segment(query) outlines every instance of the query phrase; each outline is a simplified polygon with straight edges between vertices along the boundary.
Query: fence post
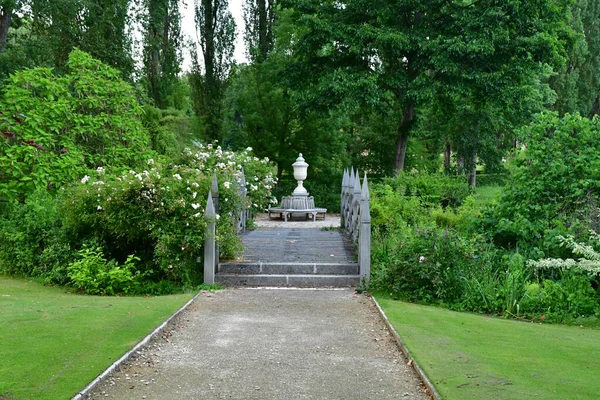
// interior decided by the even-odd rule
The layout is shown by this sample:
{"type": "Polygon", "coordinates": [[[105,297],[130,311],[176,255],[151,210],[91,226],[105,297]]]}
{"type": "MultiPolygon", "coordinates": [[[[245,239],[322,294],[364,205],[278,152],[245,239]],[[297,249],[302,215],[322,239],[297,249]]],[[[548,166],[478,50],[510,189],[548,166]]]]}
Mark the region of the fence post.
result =
{"type": "MultiPolygon", "coordinates": [[[[215,214],[220,214],[219,196],[219,192],[216,171],[213,171],[212,183],[211,185],[212,197],[214,208],[215,214]]],[[[215,251],[214,262],[215,260],[214,270],[218,272],[219,265],[220,251],[218,245],[215,240],[215,251]]],[[[216,226],[215,231],[216,233],[216,226]]]]}
{"type": "Polygon", "coordinates": [[[368,186],[367,176],[365,172],[361,195],[360,216],[359,245],[359,265],[361,278],[364,278],[368,282],[370,278],[370,266],[371,228],[370,205],[370,195],[368,186]]]}
{"type": "Polygon", "coordinates": [[[246,207],[246,195],[247,193],[245,173],[244,169],[242,168],[241,174],[239,194],[241,199],[241,209],[238,222],[237,231],[238,234],[245,232],[246,228],[246,220],[247,216],[246,207]]]}
{"type": "Polygon", "coordinates": [[[352,202],[352,237],[355,244],[357,244],[359,226],[360,222],[359,218],[359,214],[361,203],[361,187],[359,175],[358,170],[354,176],[354,182],[352,202]]]}
{"type": "Polygon", "coordinates": [[[345,218],[344,214],[345,206],[345,188],[347,183],[348,175],[347,169],[344,169],[343,177],[342,182],[341,188],[340,207],[340,219],[341,217],[340,223],[342,228],[345,227],[345,218]]]}
{"type": "Polygon", "coordinates": [[[209,191],[206,209],[205,212],[205,216],[207,220],[207,224],[205,232],[204,245],[204,283],[211,285],[215,283],[215,258],[216,236],[216,227],[215,225],[216,215],[212,199],[212,193],[209,191]]]}

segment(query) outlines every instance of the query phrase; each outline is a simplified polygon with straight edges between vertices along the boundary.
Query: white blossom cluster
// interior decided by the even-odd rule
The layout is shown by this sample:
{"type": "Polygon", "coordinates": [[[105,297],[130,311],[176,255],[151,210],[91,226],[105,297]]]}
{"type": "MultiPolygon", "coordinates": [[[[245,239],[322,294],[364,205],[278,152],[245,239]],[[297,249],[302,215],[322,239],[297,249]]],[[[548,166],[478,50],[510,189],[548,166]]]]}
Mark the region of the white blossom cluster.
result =
{"type": "MultiPolygon", "coordinates": [[[[559,236],[560,243],[562,247],[570,248],[574,254],[582,257],[577,260],[571,259],[560,259],[550,258],[538,260],[529,260],[526,264],[537,269],[561,269],[565,270],[572,269],[576,269],[595,274],[600,274],[600,254],[592,246],[576,242],[573,236],[570,235],[566,237],[559,236]]],[[[600,245],[600,237],[595,231],[590,231],[590,241],[600,245]]]]}

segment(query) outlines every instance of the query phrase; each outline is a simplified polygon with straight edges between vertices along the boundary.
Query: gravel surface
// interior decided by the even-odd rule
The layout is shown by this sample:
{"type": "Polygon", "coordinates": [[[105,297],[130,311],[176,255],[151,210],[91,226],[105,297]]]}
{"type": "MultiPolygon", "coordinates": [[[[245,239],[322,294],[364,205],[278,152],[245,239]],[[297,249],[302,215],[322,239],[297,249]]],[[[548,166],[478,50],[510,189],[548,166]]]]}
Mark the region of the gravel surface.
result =
{"type": "Polygon", "coordinates": [[[90,397],[94,399],[370,399],[428,399],[418,378],[409,366],[387,330],[371,300],[350,290],[246,289],[231,289],[212,293],[204,293],[167,327],[162,336],[156,338],[130,361],[96,388],[90,397]]]}
{"type": "Polygon", "coordinates": [[[309,220],[302,218],[295,217],[287,222],[282,219],[269,219],[268,214],[265,213],[254,216],[254,222],[258,227],[273,228],[278,228],[282,227],[287,228],[340,228],[340,214],[327,214],[325,219],[319,219],[315,221],[309,220]]]}

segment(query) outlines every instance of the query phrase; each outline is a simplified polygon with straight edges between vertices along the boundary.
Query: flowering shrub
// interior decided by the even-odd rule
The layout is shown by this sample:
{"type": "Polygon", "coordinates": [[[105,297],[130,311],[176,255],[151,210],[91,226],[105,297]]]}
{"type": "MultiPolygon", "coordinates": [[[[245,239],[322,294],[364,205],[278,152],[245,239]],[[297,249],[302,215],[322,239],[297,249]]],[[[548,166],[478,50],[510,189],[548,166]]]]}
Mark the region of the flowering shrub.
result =
{"type": "Polygon", "coordinates": [[[210,146],[200,146],[197,152],[186,150],[180,164],[173,164],[166,160],[152,159],[147,160],[147,168],[141,171],[113,171],[100,167],[92,173],[83,177],[78,185],[64,191],[60,197],[60,206],[65,228],[70,236],[81,243],[95,243],[101,246],[108,259],[123,263],[129,255],[134,255],[141,260],[136,264],[139,270],[154,282],[167,281],[188,285],[200,281],[202,268],[197,263],[202,256],[206,223],[204,213],[213,173],[216,172],[220,199],[217,217],[217,238],[222,258],[233,258],[240,246],[233,223],[236,214],[245,206],[259,211],[270,201],[270,189],[273,183],[272,167],[267,160],[259,160],[251,156],[250,149],[238,154],[210,146]],[[246,169],[247,199],[240,197],[242,181],[242,168],[246,169]]]}
{"type": "MultiPolygon", "coordinates": [[[[220,146],[199,144],[195,150],[184,149],[180,164],[192,167],[207,174],[212,174],[212,170],[224,178],[219,180],[219,193],[222,193],[222,188],[229,190],[232,186],[234,180],[240,181],[242,168],[244,170],[246,185],[246,193],[248,197],[246,206],[254,212],[263,212],[271,204],[277,204],[277,199],[270,195],[276,183],[274,176],[274,168],[268,158],[260,159],[252,155],[252,148],[248,148],[239,152],[223,151],[220,146]]],[[[220,196],[222,200],[220,204],[228,208],[229,197],[220,196]]]]}

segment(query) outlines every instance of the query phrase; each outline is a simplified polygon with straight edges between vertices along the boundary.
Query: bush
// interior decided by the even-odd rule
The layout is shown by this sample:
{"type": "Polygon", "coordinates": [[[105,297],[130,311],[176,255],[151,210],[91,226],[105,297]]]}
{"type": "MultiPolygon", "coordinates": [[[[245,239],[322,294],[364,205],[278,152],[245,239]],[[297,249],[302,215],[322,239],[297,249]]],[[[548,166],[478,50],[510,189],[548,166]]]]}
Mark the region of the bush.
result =
{"type": "MultiPolygon", "coordinates": [[[[442,303],[455,308],[465,308],[465,302],[472,294],[469,282],[485,268],[490,268],[496,260],[496,253],[480,238],[465,238],[450,230],[442,230],[435,228],[412,228],[399,235],[376,235],[374,243],[382,243],[373,250],[374,278],[374,285],[391,292],[393,296],[411,301],[431,303],[442,303]]],[[[471,309],[483,309],[482,304],[468,304],[471,309]]],[[[489,307],[495,308],[495,304],[489,307]]]]}
{"type": "Polygon", "coordinates": [[[22,276],[37,276],[46,277],[52,283],[65,284],[68,280],[66,273],[66,266],[74,259],[75,254],[71,249],[67,238],[63,229],[56,203],[51,195],[43,189],[39,189],[30,196],[24,204],[6,204],[0,219],[0,273],[22,276]]]}
{"type": "Polygon", "coordinates": [[[71,279],[74,286],[85,293],[96,295],[107,295],[124,294],[128,295],[139,294],[144,274],[142,274],[136,269],[135,262],[141,260],[133,255],[128,256],[124,264],[121,266],[114,260],[108,261],[105,259],[100,247],[92,248],[85,246],[79,252],[79,259],[69,265],[67,269],[69,278],[71,279]]]}
{"type": "Polygon", "coordinates": [[[141,121],[142,109],[136,100],[133,88],[121,79],[120,72],[93,59],[85,53],[75,49],[69,57],[67,74],[59,75],[46,68],[25,69],[10,76],[0,99],[0,163],[3,167],[0,173],[0,200],[21,201],[37,188],[53,189],[72,182],[88,168],[110,165],[117,166],[136,166],[145,158],[144,152],[150,149],[150,138],[141,121]]]}
{"type": "Polygon", "coordinates": [[[548,255],[556,254],[557,244],[553,239],[559,234],[572,234],[579,237],[589,229],[599,225],[598,201],[600,194],[600,126],[598,118],[590,119],[568,114],[560,119],[556,113],[549,113],[538,116],[536,121],[521,131],[526,147],[518,152],[510,169],[511,183],[504,191],[497,206],[486,214],[482,224],[482,229],[491,232],[496,243],[505,247],[514,247],[518,244],[521,249],[540,248],[548,255]]]}
{"type": "Polygon", "coordinates": [[[404,172],[393,178],[386,178],[383,183],[389,185],[401,196],[413,196],[419,198],[423,205],[429,207],[434,207],[438,206],[455,208],[460,206],[471,193],[471,189],[467,186],[462,177],[457,177],[440,174],[406,173],[404,172]]]}
{"type": "Polygon", "coordinates": [[[122,171],[118,168],[98,168],[82,178],[78,183],[60,191],[56,198],[44,191],[32,195],[25,204],[5,204],[6,218],[0,220],[0,270],[4,273],[46,277],[51,282],[63,284],[76,279],[78,287],[90,293],[157,293],[183,286],[195,285],[201,281],[202,271],[197,261],[203,254],[205,222],[204,211],[214,171],[217,176],[220,199],[217,242],[223,257],[235,257],[240,245],[234,225],[235,216],[244,208],[259,210],[271,201],[270,190],[274,182],[272,175],[273,166],[267,161],[255,158],[247,151],[231,153],[212,146],[202,146],[198,152],[186,151],[178,165],[165,160],[149,158],[143,171],[122,171]],[[242,165],[246,168],[247,198],[240,197],[242,165]],[[126,266],[132,265],[130,256],[136,257],[135,268],[139,275],[126,266]],[[87,281],[95,279],[99,282],[97,287],[87,281]],[[87,249],[85,254],[76,252],[87,249]],[[136,284],[142,278],[141,287],[136,284]]]}

